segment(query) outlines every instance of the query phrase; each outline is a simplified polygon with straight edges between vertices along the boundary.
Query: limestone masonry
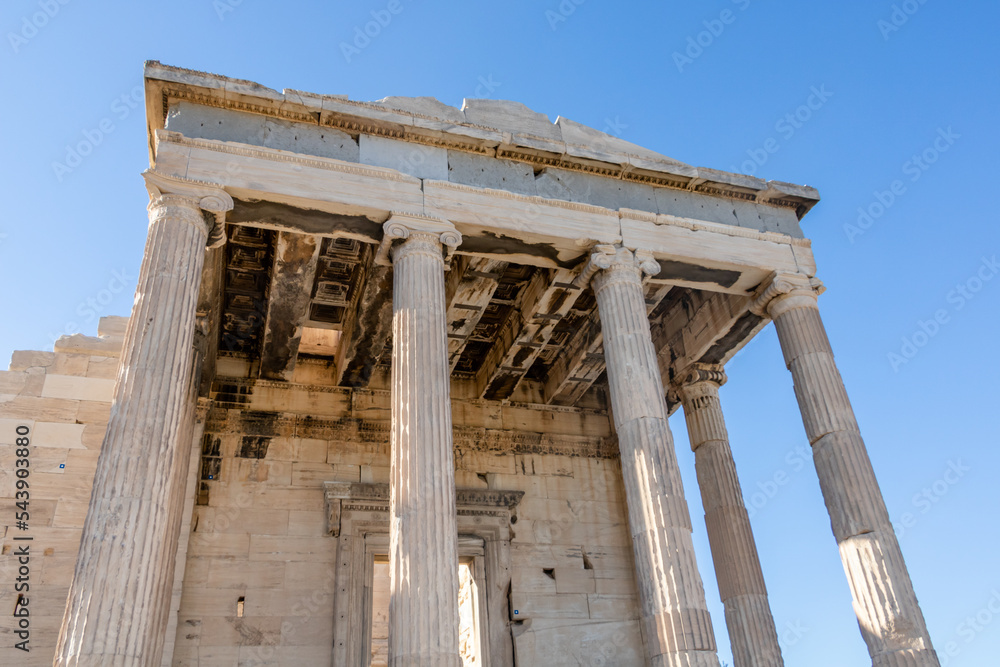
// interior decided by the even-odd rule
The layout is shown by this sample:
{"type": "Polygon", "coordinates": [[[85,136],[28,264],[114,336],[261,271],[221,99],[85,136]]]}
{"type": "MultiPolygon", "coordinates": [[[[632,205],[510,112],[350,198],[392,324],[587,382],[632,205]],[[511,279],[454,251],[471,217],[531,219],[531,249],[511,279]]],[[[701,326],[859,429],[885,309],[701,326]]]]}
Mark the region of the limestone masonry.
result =
{"type": "MultiPolygon", "coordinates": [[[[0,380],[0,497],[12,524],[25,435],[30,441],[31,582],[25,600],[3,588],[2,664],[78,666],[304,665],[426,667],[597,665],[719,667],[714,633],[692,541],[692,525],[667,417],[682,406],[693,447],[714,566],[736,667],[776,667],[784,664],[719,399],[726,361],[773,320],[792,379],[861,630],[875,667],[926,667],[939,665],[818,310],[816,265],[799,221],[820,198],[813,188],[690,166],[560,117],[554,122],[516,102],[468,99],[460,110],[428,98],[388,98],[372,103],[285,89],[149,63],[144,71],[150,166],[143,176],[150,196],[148,238],[131,318],[103,318],[96,337],[66,336],[49,352],[16,352],[0,380]],[[19,610],[30,611],[30,653],[18,649],[19,610]]],[[[18,571],[19,529],[6,525],[0,571],[18,571]]]]}

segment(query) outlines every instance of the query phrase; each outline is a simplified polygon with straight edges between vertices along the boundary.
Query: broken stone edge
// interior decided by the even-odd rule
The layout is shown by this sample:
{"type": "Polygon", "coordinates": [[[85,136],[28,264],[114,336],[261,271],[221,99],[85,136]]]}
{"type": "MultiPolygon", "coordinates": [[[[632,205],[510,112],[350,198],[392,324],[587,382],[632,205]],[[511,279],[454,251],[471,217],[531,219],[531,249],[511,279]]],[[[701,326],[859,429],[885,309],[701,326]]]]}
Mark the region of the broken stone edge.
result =
{"type": "Polygon", "coordinates": [[[251,81],[164,65],[156,61],[146,61],[144,71],[150,159],[154,158],[152,140],[158,130],[163,129],[170,103],[180,101],[271,116],[287,120],[339,129],[351,134],[368,134],[532,164],[537,169],[553,167],[668,188],[686,190],[793,209],[800,220],[820,199],[816,188],[688,165],[561,117],[554,123],[541,123],[548,118],[519,104],[500,100],[467,100],[460,110],[430,98],[390,97],[378,102],[351,101],[344,95],[323,95],[289,89],[280,92],[251,81]],[[469,114],[484,124],[491,117],[509,117],[513,122],[507,127],[494,127],[468,121],[469,114]],[[536,127],[535,135],[523,132],[524,127],[536,127]]]}

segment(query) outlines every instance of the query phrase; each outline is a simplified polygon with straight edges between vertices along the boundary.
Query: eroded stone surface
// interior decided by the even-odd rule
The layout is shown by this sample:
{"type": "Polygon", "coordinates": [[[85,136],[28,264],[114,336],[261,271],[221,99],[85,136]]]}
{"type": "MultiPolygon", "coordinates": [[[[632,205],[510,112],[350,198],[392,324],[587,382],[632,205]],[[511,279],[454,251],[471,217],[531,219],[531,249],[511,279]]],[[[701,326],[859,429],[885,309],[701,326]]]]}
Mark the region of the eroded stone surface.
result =
{"type": "Polygon", "coordinates": [[[618,435],[634,553],[647,660],[653,665],[700,665],[717,667],[716,646],[691,537],[691,524],[667,418],[663,388],[651,339],[641,280],[643,274],[658,273],[659,266],[623,247],[595,255],[591,261],[599,269],[593,281],[604,333],[604,345],[615,427],[618,435]]]}
{"type": "Polygon", "coordinates": [[[242,112],[236,112],[182,102],[172,107],[166,121],[166,128],[193,137],[257,145],[300,153],[351,161],[359,161],[358,143],[347,134],[332,128],[323,128],[242,112]]]}
{"type": "Polygon", "coordinates": [[[421,179],[448,180],[448,158],[446,149],[419,145],[365,134],[359,139],[360,155],[360,162],[367,164],[394,169],[421,179]]]}
{"type": "Polygon", "coordinates": [[[394,217],[386,225],[387,235],[401,235],[405,239],[392,251],[393,283],[392,457],[390,559],[390,591],[388,664],[393,667],[461,667],[459,638],[457,531],[453,453],[442,244],[457,246],[461,238],[453,231],[433,233],[407,225],[408,220],[394,217]]]}
{"type": "Polygon", "coordinates": [[[193,379],[195,312],[199,278],[204,259],[204,250],[210,229],[202,215],[200,198],[184,194],[161,194],[150,204],[150,228],[132,323],[125,335],[122,364],[125,370],[116,384],[112,411],[97,467],[92,496],[54,662],[65,666],[110,664],[137,665],[158,663],[162,652],[180,527],[194,418],[193,379]],[[121,621],[124,612],[131,620],[121,621]]]}
{"type": "Polygon", "coordinates": [[[791,372],[805,430],[813,451],[818,477],[853,596],[856,615],[874,665],[908,665],[938,667],[938,661],[893,528],[830,345],[818,310],[816,297],[821,285],[798,274],[777,276],[763,288],[754,308],[766,311],[774,321],[786,363],[791,372]]]}

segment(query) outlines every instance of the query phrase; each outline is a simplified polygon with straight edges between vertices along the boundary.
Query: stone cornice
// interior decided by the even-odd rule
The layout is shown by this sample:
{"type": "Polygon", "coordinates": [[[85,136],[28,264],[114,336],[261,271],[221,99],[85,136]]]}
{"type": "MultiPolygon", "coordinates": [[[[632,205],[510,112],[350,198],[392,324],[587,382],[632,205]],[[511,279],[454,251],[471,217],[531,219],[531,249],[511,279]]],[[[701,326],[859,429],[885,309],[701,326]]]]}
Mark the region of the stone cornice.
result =
{"type": "MultiPolygon", "coordinates": [[[[353,134],[363,133],[523,162],[538,166],[550,166],[612,178],[795,209],[799,219],[820,200],[814,188],[710,169],[693,167],[638,149],[635,154],[610,148],[595,150],[591,146],[476,124],[371,102],[350,101],[343,96],[321,95],[291,90],[281,93],[252,82],[162,65],[157,62],[147,62],[145,69],[147,117],[150,136],[163,127],[170,100],[184,100],[198,104],[259,114],[298,122],[338,128],[353,134]]],[[[560,126],[553,123],[553,133],[563,134],[560,126]]]]}
{"type": "MultiPolygon", "coordinates": [[[[458,488],[456,492],[456,506],[468,508],[474,507],[487,508],[513,509],[519,504],[525,492],[521,490],[480,489],[458,488]]],[[[347,499],[361,501],[390,502],[390,488],[388,483],[324,482],[325,495],[329,498],[347,499]]]]}
{"type": "MultiPolygon", "coordinates": [[[[324,491],[328,515],[328,533],[333,536],[340,536],[342,511],[355,511],[388,513],[390,508],[390,485],[383,483],[324,482],[324,491]]],[[[488,516],[509,520],[511,511],[519,504],[525,492],[520,490],[474,489],[461,489],[456,489],[456,509],[459,514],[467,516],[488,516]]]]}

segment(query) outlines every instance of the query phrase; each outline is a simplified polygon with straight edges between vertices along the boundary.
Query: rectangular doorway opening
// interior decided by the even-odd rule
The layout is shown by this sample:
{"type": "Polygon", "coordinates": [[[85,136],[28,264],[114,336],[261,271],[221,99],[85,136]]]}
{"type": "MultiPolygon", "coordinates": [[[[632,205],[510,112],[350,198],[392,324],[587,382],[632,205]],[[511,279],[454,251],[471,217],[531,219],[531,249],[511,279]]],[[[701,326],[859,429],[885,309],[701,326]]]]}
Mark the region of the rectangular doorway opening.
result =
{"type": "MultiPolygon", "coordinates": [[[[482,556],[467,555],[460,558],[459,571],[459,641],[463,667],[483,667],[485,663],[483,623],[485,606],[483,589],[485,574],[482,556]]],[[[388,667],[388,652],[390,584],[390,573],[388,557],[384,555],[375,555],[372,564],[372,577],[369,588],[371,597],[370,640],[370,667],[388,667]]]]}

